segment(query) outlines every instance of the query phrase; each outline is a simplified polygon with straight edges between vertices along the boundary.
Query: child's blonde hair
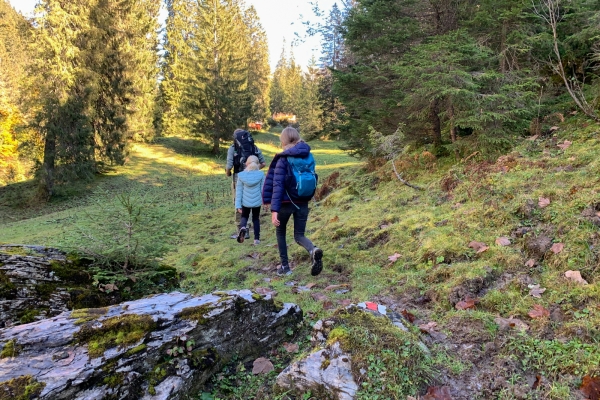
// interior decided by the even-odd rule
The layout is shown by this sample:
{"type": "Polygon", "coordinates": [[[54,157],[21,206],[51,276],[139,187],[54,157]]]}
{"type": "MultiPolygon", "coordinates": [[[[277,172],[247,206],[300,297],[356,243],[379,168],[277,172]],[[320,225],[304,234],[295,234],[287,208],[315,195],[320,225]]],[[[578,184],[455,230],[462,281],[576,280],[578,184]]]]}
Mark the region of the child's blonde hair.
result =
{"type": "Polygon", "coordinates": [[[295,145],[302,140],[299,133],[295,128],[291,127],[287,127],[281,132],[280,139],[283,148],[287,150],[295,145]]]}
{"type": "Polygon", "coordinates": [[[246,162],[246,166],[245,170],[249,171],[258,170],[260,169],[259,165],[259,161],[257,157],[252,155],[253,156],[249,156],[246,162]]]}

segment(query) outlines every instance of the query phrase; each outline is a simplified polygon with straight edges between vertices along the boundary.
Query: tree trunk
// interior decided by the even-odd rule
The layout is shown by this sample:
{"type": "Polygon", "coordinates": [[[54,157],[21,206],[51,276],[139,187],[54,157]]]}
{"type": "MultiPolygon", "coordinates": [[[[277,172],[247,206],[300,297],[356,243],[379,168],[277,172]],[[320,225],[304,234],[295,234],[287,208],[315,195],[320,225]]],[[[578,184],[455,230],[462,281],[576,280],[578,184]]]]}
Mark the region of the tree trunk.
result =
{"type": "Polygon", "coordinates": [[[212,152],[215,154],[218,154],[219,150],[219,138],[217,133],[216,132],[213,136],[213,148],[212,152]]]}
{"type": "Polygon", "coordinates": [[[442,141],[441,132],[441,122],[439,116],[439,99],[434,99],[430,105],[430,115],[431,121],[433,128],[433,142],[436,147],[441,145],[442,141]]]}
{"type": "Polygon", "coordinates": [[[44,173],[43,180],[43,190],[49,199],[53,194],[54,178],[55,167],[56,147],[56,137],[55,133],[47,129],[44,146],[43,169],[44,173]]]}
{"type": "Polygon", "coordinates": [[[454,122],[455,120],[454,109],[452,104],[451,103],[448,109],[448,113],[450,126],[450,135],[451,141],[452,143],[456,142],[457,139],[456,134],[456,127],[454,122]]]}
{"type": "Polygon", "coordinates": [[[507,72],[508,61],[507,58],[507,46],[506,42],[508,25],[508,21],[504,20],[502,24],[501,35],[500,61],[500,71],[503,73],[507,72]]]}

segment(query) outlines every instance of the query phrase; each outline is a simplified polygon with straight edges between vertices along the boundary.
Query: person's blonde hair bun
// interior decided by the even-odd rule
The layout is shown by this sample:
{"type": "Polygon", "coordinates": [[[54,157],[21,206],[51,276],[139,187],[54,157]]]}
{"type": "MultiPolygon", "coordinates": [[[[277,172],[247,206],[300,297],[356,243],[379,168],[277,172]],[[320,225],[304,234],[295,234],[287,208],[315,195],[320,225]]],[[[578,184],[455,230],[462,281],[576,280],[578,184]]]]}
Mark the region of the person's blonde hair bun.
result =
{"type": "Polygon", "coordinates": [[[249,156],[246,162],[246,167],[245,169],[249,171],[256,170],[260,170],[258,157],[257,157],[253,155],[251,156],[249,156]]]}

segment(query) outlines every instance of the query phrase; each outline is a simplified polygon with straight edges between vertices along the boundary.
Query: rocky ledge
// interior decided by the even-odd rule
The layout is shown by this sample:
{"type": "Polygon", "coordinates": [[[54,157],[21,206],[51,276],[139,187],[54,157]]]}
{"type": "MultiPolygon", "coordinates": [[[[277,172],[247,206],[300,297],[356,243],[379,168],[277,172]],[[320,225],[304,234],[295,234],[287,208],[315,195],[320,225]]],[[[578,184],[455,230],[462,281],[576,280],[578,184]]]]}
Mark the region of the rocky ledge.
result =
{"type": "Polygon", "coordinates": [[[295,327],[302,319],[302,311],[295,304],[278,304],[268,295],[263,297],[248,290],[217,292],[199,297],[177,292],[158,295],[105,308],[87,309],[64,312],[52,318],[0,330],[0,398],[75,399],[178,399],[195,394],[209,377],[236,356],[241,360],[248,360],[258,356],[267,349],[278,344],[286,335],[286,329],[295,327]]]}

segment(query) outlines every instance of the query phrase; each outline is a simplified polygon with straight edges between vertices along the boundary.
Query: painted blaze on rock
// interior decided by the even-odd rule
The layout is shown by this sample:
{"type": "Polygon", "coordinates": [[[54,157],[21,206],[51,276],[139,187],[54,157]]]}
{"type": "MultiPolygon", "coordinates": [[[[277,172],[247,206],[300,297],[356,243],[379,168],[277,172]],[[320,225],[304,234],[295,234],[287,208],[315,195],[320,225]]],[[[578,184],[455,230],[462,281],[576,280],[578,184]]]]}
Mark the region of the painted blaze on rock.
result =
{"type": "Polygon", "coordinates": [[[179,399],[188,394],[195,394],[207,379],[229,361],[234,354],[243,359],[257,357],[266,349],[278,344],[286,337],[286,329],[296,326],[302,319],[302,311],[294,304],[277,305],[270,296],[260,296],[248,290],[215,293],[196,297],[178,292],[158,295],[101,309],[78,310],[37,322],[0,330],[0,395],[11,393],[11,397],[17,397],[35,390],[34,399],[179,399]]]}

